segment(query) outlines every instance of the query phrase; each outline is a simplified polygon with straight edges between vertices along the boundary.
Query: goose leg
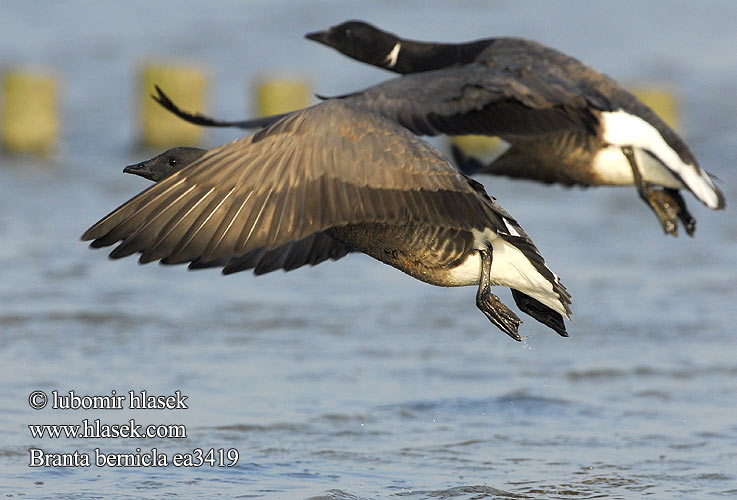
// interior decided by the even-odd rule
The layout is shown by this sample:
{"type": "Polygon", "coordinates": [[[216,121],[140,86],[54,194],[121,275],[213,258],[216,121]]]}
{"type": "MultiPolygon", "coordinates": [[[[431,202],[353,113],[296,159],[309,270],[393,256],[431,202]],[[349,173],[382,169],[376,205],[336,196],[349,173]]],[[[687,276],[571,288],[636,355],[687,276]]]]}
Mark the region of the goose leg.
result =
{"type": "Polygon", "coordinates": [[[679,215],[679,207],[677,202],[670,193],[660,189],[655,189],[653,185],[643,179],[640,173],[635,159],[633,149],[629,146],[623,146],[621,149],[630,164],[632,169],[636,187],[639,195],[650,207],[660,222],[665,233],[677,236],[678,231],[677,222],[679,215]]]}
{"type": "Polygon", "coordinates": [[[673,203],[677,206],[678,212],[678,216],[682,223],[688,235],[693,237],[695,230],[696,222],[687,209],[685,203],[678,190],[669,188],[665,188],[664,191],[671,196],[673,203]]]}
{"type": "Polygon", "coordinates": [[[517,332],[521,320],[505,305],[501,302],[497,296],[491,293],[490,275],[492,260],[492,250],[491,246],[487,244],[487,248],[483,250],[479,250],[481,261],[481,272],[476,299],[476,305],[486,316],[491,322],[515,340],[521,341],[521,338],[517,332]]]}

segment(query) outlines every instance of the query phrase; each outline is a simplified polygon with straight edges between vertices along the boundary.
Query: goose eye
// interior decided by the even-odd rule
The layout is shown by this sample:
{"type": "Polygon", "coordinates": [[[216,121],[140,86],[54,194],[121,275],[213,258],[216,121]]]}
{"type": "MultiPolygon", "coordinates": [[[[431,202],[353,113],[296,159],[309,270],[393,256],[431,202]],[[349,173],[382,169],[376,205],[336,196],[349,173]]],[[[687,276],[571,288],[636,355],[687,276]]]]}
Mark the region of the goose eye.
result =
{"type": "Polygon", "coordinates": [[[175,166],[177,164],[177,160],[174,158],[170,158],[168,163],[169,163],[170,166],[175,166]]]}

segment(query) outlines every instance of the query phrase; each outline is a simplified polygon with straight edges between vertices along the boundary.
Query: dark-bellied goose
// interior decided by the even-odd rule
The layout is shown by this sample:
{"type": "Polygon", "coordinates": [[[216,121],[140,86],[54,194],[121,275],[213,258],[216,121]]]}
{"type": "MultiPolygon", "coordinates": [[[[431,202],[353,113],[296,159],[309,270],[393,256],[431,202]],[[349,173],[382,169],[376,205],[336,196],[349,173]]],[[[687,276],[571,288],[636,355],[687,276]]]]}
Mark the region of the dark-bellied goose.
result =
{"type": "MultiPolygon", "coordinates": [[[[570,185],[635,185],[640,196],[656,214],[666,234],[677,235],[679,218],[689,236],[694,234],[695,224],[678,190],[687,189],[710,209],[725,208],[725,198],[712,179],[698,164],[685,142],[647,106],[609,77],[565,54],[535,42],[519,38],[493,38],[458,44],[446,44],[406,40],[359,21],[349,21],[322,32],[307,34],[308,38],[328,45],[353,58],[406,75],[342,97],[397,121],[414,132],[423,135],[450,134],[475,134],[498,135],[512,145],[504,154],[486,167],[457,152],[458,167],[472,174],[472,168],[479,168],[478,172],[570,185]]],[[[247,127],[268,124],[269,118],[236,122],[220,122],[199,115],[202,125],[225,124],[247,127]]],[[[187,119],[187,114],[177,110],[179,115],[187,119]]]]}
{"type": "Polygon", "coordinates": [[[483,187],[460,173],[432,147],[403,128],[377,114],[340,101],[328,101],[292,114],[253,135],[207,151],[200,159],[144,191],[94,224],[82,237],[95,248],[120,243],[109,255],[115,259],[140,252],[140,263],[160,260],[166,264],[228,262],[261,252],[267,253],[321,233],[346,247],[355,248],[422,281],[439,286],[478,285],[476,303],[489,320],[517,341],[519,318],[490,291],[490,285],[509,286],[520,309],[566,337],[563,316],[570,316],[570,296],[518,223],[486,194],[483,187]]]}

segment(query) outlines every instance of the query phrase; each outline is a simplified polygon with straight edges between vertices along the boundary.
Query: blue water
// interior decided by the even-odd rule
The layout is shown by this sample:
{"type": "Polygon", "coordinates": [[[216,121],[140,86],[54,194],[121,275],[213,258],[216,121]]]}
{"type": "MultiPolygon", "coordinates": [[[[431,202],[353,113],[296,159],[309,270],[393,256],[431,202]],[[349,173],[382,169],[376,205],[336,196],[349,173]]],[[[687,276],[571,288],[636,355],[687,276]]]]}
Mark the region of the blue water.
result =
{"type": "MultiPolygon", "coordinates": [[[[734,163],[737,146],[737,4],[730,2],[424,2],[288,2],[284,1],[65,3],[6,1],[0,6],[0,65],[25,64],[53,67],[61,81],[63,132],[52,158],[0,156],[0,427],[0,493],[11,498],[228,498],[319,499],[642,498],[736,498],[737,490],[737,330],[735,326],[737,225],[730,206],[737,198],[734,163]],[[302,39],[302,34],[352,18],[366,19],[410,38],[456,41],[505,34],[530,37],[572,53],[629,85],[658,83],[676,92],[683,134],[704,167],[721,178],[729,209],[713,213],[688,196],[687,203],[698,221],[696,238],[667,238],[632,188],[572,190],[490,178],[479,179],[524,226],[573,295],[574,318],[566,340],[530,319],[521,326],[524,342],[516,344],[492,326],[474,306],[475,289],[431,288],[362,255],[288,273],[219,275],[215,270],[188,272],[182,267],[139,266],[133,258],[111,261],[79,241],[80,234],[97,219],[148,185],[146,180],[121,174],[121,167],[154,154],[138,150],[136,71],[146,61],[177,59],[203,64],[211,78],[210,111],[219,117],[240,118],[253,113],[251,83],[264,75],[297,74],[309,78],[316,93],[335,94],[361,88],[390,76],[302,39]],[[55,452],[145,453],[154,448],[169,455],[200,449],[238,449],[236,467],[86,468],[28,467],[30,447],[55,452]],[[164,396],[178,390],[189,397],[187,410],[32,410],[27,400],[32,391],[105,395],[143,390],[164,396]],[[187,439],[33,439],[28,424],[74,424],[86,419],[108,423],[185,424],[187,439]]],[[[226,142],[239,132],[208,131],[206,146],[226,142]]]]}

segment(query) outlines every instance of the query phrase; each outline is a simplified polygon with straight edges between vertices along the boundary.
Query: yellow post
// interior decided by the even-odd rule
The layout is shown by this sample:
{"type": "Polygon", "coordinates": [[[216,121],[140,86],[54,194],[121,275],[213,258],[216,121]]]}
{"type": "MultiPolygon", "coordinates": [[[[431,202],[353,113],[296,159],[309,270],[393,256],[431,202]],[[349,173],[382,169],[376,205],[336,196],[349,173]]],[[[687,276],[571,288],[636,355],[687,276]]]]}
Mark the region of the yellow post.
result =
{"type": "Polygon", "coordinates": [[[55,77],[49,71],[10,70],[3,76],[2,87],[2,142],[5,150],[16,153],[31,152],[47,153],[51,151],[55,143],[58,131],[57,86],[55,77]]]}
{"type": "Polygon", "coordinates": [[[257,105],[259,116],[265,116],[284,113],[303,108],[309,105],[311,100],[310,87],[306,80],[294,77],[289,77],[285,78],[263,78],[258,81],[257,86],[257,105]]]}
{"type": "Polygon", "coordinates": [[[501,142],[498,137],[494,137],[482,135],[465,135],[461,136],[455,136],[451,138],[451,142],[460,148],[465,152],[472,155],[478,155],[489,156],[501,147],[501,142]]]}
{"type": "Polygon", "coordinates": [[[184,110],[200,112],[205,112],[205,97],[207,82],[204,70],[196,67],[165,64],[148,64],[143,67],[141,74],[140,116],[141,120],[141,141],[145,147],[158,148],[198,144],[202,134],[202,127],[184,121],[163,108],[150,97],[156,94],[154,86],[158,85],[174,102],[184,110]]]}
{"type": "Polygon", "coordinates": [[[678,105],[672,89],[664,85],[644,85],[640,86],[634,86],[631,90],[633,94],[654,111],[670,126],[675,130],[679,130],[680,124],[678,105]]]}

